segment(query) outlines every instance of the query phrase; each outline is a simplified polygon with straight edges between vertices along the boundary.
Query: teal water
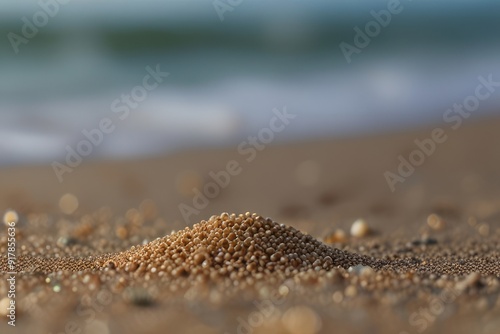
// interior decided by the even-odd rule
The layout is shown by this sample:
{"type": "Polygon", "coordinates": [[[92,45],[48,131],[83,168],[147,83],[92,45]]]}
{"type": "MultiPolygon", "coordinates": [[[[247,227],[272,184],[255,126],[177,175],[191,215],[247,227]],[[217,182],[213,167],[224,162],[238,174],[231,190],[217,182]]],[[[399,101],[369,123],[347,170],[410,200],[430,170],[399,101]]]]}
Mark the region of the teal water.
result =
{"type": "MultiPolygon", "coordinates": [[[[446,109],[473,93],[480,75],[500,78],[499,3],[492,1],[401,1],[404,9],[348,64],[339,47],[340,42],[354,43],[354,27],[362,27],[372,20],[371,10],[382,11],[387,5],[387,1],[285,1],[243,1],[221,22],[210,1],[170,2],[151,0],[124,6],[113,0],[97,6],[93,1],[68,4],[15,55],[7,38],[0,39],[0,164],[47,162],[64,157],[66,145],[74,145],[82,139],[82,130],[91,128],[111,114],[111,102],[142,82],[146,66],[159,66],[171,75],[98,147],[91,153],[94,158],[125,158],[169,152],[190,147],[233,145],[265,126],[273,108],[286,107],[298,116],[298,121],[280,135],[279,140],[301,140],[337,136],[353,136],[399,130],[429,124],[440,124],[446,109]]],[[[30,17],[40,8],[34,3],[5,0],[0,15],[0,35],[6,36],[11,32],[20,33],[23,16],[30,17]]],[[[499,114],[500,94],[494,94],[471,116],[476,118],[499,114]]]]}

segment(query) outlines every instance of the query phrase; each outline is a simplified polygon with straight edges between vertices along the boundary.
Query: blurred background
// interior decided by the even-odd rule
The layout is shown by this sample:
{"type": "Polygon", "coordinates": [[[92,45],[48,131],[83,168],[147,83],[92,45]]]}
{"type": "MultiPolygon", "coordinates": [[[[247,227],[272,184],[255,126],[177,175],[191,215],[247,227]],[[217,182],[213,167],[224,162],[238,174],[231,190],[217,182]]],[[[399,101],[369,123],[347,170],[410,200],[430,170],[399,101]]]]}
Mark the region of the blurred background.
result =
{"type": "MultiPolygon", "coordinates": [[[[231,147],[268,124],[273,108],[286,108],[301,118],[279,136],[276,141],[301,141],[329,137],[346,137],[402,130],[441,123],[445,110],[474,92],[478,76],[500,78],[499,1],[401,1],[402,11],[359,53],[352,54],[352,61],[348,64],[339,46],[342,41],[354,45],[355,26],[362,28],[373,18],[369,11],[387,9],[387,1],[306,1],[300,0],[276,1],[246,0],[224,11],[225,1],[170,1],[154,0],[132,1],[73,1],[58,5],[57,13],[31,38],[20,44],[16,53],[8,36],[12,33],[22,36],[23,17],[32,22],[44,3],[56,3],[51,1],[3,0],[0,6],[0,158],[0,165],[43,164],[64,160],[67,145],[74,145],[84,138],[82,130],[96,128],[103,117],[118,118],[110,109],[113,101],[142,83],[148,65],[171,74],[146,97],[101,145],[93,149],[91,159],[118,159],[151,156],[187,149],[224,146],[231,147]]],[[[500,106],[500,93],[482,103],[474,118],[497,114],[500,106]]]]}

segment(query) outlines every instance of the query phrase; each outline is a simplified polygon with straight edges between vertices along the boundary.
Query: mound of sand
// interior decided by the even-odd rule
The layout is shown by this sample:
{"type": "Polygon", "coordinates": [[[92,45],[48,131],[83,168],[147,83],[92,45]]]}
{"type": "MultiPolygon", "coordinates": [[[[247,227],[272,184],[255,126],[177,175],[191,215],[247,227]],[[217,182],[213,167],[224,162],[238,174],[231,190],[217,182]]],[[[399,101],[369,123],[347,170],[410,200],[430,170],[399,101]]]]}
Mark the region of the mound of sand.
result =
{"type": "Polygon", "coordinates": [[[106,264],[109,268],[126,271],[139,276],[147,274],[153,275],[179,277],[193,275],[212,278],[221,277],[229,277],[233,279],[241,279],[247,277],[258,277],[276,272],[292,275],[312,269],[316,271],[329,270],[337,266],[348,267],[363,262],[362,257],[329,247],[314,238],[291,227],[276,222],[271,219],[248,213],[239,215],[223,213],[219,216],[213,216],[207,221],[202,221],[194,226],[155,240],[141,247],[136,247],[112,257],[106,264]]]}

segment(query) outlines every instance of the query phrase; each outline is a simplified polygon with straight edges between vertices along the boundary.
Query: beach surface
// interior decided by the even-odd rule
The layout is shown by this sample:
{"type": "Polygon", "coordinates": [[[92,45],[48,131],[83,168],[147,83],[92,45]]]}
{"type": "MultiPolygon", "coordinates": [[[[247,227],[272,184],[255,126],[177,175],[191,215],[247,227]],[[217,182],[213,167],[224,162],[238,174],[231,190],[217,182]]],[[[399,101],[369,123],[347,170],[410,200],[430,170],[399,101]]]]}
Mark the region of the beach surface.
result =
{"type": "Polygon", "coordinates": [[[9,290],[8,225],[1,232],[0,333],[333,333],[499,333],[500,323],[500,156],[500,119],[491,119],[466,123],[455,130],[445,125],[383,135],[272,145],[241,155],[237,147],[181,152],[162,157],[128,161],[86,161],[59,180],[50,165],[6,167],[0,170],[0,212],[15,210],[19,217],[9,216],[15,223],[16,268],[15,283],[15,327],[8,325],[9,290]]]}

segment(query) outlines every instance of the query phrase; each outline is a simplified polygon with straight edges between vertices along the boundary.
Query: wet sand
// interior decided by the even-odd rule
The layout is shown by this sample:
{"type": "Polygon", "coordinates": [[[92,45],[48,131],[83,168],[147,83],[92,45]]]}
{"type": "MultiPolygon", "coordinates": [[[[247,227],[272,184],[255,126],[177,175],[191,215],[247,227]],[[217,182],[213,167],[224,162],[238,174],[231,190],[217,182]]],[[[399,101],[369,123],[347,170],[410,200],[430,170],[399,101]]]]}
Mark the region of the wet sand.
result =
{"type": "MultiPolygon", "coordinates": [[[[266,147],[250,164],[233,149],[186,152],[163,158],[115,162],[86,162],[59,183],[50,166],[8,168],[0,171],[0,210],[15,209],[20,216],[16,228],[17,265],[16,290],[16,328],[7,325],[6,316],[0,323],[1,333],[161,333],[165,332],[184,333],[438,333],[497,333],[500,326],[500,221],[500,155],[498,151],[500,120],[466,124],[457,131],[446,130],[448,138],[392,192],[383,173],[397,171],[400,155],[406,159],[418,148],[413,140],[429,138],[434,128],[367,138],[329,140],[266,147]],[[242,170],[208,205],[184,219],[178,205],[194,206],[192,189],[213,181],[210,173],[223,171],[231,159],[239,162],[242,170]],[[351,227],[358,218],[367,229],[351,227]]],[[[1,234],[2,272],[7,269],[7,234],[1,234]]],[[[8,287],[4,278],[0,284],[0,304],[4,305],[8,287]]]]}

